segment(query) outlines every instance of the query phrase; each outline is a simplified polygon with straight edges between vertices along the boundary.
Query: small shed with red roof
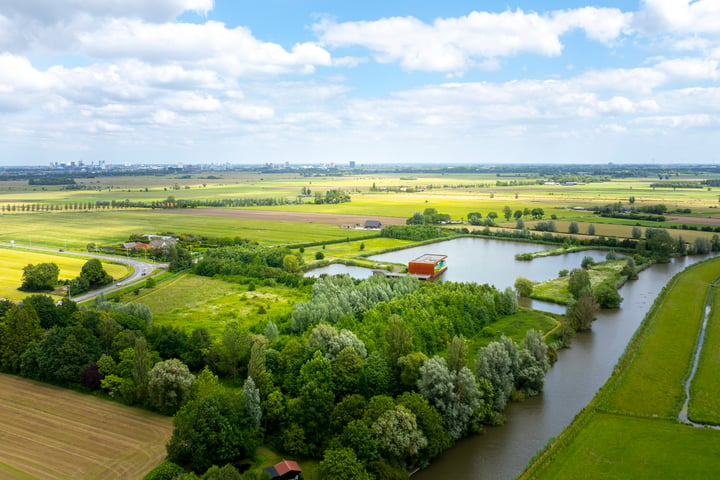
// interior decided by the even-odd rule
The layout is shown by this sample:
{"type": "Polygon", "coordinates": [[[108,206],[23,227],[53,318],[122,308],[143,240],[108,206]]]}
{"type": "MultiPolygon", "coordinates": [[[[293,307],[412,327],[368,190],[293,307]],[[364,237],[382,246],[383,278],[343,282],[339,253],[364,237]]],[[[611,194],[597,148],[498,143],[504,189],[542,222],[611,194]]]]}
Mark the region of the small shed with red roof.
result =
{"type": "Polygon", "coordinates": [[[273,480],[298,480],[301,470],[297,462],[290,460],[284,460],[271,467],[262,468],[263,470],[269,474],[273,480]]]}

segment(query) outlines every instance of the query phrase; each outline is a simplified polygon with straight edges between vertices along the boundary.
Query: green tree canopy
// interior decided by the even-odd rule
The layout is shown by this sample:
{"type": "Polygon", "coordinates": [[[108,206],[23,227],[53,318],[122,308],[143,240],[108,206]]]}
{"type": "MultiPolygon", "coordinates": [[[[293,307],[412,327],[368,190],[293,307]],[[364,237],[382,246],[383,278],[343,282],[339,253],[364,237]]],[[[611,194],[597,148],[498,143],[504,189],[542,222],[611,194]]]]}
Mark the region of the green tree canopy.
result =
{"type": "Polygon", "coordinates": [[[204,472],[213,465],[223,465],[229,463],[238,463],[253,456],[259,440],[259,432],[246,413],[241,396],[226,392],[222,392],[209,395],[187,403],[175,414],[173,434],[167,446],[168,460],[197,472],[204,472]]]}
{"type": "Polygon", "coordinates": [[[169,415],[174,413],[179,409],[181,405],[189,399],[194,377],[190,372],[187,366],[178,359],[170,359],[155,364],[148,374],[148,397],[151,404],[154,408],[163,413],[169,415]]]}
{"type": "Polygon", "coordinates": [[[83,266],[81,270],[80,277],[86,280],[91,288],[94,288],[106,285],[112,283],[113,279],[104,269],[99,259],[89,259],[83,266]]]}
{"type": "Polygon", "coordinates": [[[43,331],[38,316],[33,307],[23,305],[21,306],[15,305],[5,314],[5,320],[0,326],[0,366],[4,371],[15,373],[19,371],[21,363],[21,356],[32,342],[39,340],[43,331]]]}
{"type": "Polygon", "coordinates": [[[41,263],[36,265],[29,264],[23,268],[23,281],[20,290],[34,292],[52,291],[58,283],[59,267],[54,263],[41,263]]]}

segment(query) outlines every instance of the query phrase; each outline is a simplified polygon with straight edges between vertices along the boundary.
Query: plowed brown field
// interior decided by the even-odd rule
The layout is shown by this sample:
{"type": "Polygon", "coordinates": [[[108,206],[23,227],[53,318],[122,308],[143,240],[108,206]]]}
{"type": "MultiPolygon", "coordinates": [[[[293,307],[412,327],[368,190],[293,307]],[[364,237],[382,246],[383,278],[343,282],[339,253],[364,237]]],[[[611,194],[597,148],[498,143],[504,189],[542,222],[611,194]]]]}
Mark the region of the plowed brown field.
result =
{"type": "Polygon", "coordinates": [[[139,479],[160,463],[166,455],[165,446],[172,433],[172,419],[75,392],[8,375],[0,375],[0,479],[139,479]]]}

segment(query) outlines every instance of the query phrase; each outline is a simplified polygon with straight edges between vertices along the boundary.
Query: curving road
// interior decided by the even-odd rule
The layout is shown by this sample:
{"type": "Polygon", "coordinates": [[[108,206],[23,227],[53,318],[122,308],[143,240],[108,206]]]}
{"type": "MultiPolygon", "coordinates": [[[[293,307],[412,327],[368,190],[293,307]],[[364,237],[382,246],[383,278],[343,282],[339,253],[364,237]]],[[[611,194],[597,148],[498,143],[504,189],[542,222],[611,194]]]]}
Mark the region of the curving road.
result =
{"type": "Polygon", "coordinates": [[[157,276],[167,269],[167,264],[153,264],[132,258],[90,253],[88,252],[76,252],[37,247],[21,246],[4,243],[0,243],[0,246],[9,247],[15,249],[20,249],[53,253],[61,253],[65,255],[71,255],[86,258],[95,258],[124,264],[130,267],[132,273],[117,283],[70,298],[76,302],[82,302],[93,298],[101,293],[111,292],[139,282],[151,276],[157,276]],[[152,272],[159,267],[161,271],[154,274],[152,272]]]}

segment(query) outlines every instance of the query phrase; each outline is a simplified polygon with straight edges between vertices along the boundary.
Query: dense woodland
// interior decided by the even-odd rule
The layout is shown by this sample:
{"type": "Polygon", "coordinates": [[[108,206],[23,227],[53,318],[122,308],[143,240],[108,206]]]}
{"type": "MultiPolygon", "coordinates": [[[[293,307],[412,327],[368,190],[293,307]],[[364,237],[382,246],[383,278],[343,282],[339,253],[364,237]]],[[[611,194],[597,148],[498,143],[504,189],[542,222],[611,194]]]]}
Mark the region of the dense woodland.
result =
{"type": "MultiPolygon", "coordinates": [[[[532,330],[520,346],[505,337],[469,358],[466,340],[501,317],[517,311],[516,293],[484,285],[447,283],[421,284],[413,278],[387,279],[381,276],[358,282],[347,277],[320,278],[311,287],[304,278],[298,288],[312,288],[308,302],[297,304],[292,315],[247,328],[233,322],[216,338],[203,329],[187,331],[177,328],[152,326],[152,313],[142,304],[109,302],[100,295],[92,305],[81,307],[66,299],[56,305],[49,295],[33,294],[17,305],[5,300],[0,305],[0,367],[3,371],[74,388],[87,389],[132,405],[140,405],[175,417],[175,432],[168,446],[168,461],[200,475],[213,466],[230,464],[241,470],[251,463],[256,445],[266,444],[285,455],[319,459],[323,478],[343,478],[338,469],[358,473],[351,478],[403,478],[408,470],[425,464],[461,437],[502,420],[502,411],[512,392],[520,396],[539,393],[548,364],[546,347],[542,336],[532,330]]],[[[237,277],[241,280],[295,267],[287,250],[244,245],[217,249],[195,266],[198,273],[237,277]],[[212,271],[221,262],[228,270],[212,271]]]]}

